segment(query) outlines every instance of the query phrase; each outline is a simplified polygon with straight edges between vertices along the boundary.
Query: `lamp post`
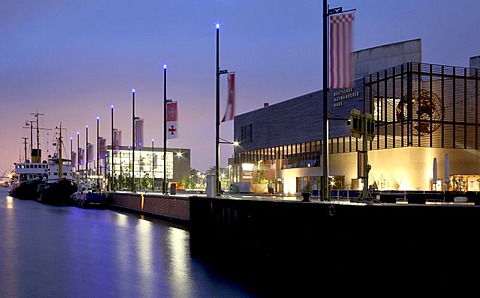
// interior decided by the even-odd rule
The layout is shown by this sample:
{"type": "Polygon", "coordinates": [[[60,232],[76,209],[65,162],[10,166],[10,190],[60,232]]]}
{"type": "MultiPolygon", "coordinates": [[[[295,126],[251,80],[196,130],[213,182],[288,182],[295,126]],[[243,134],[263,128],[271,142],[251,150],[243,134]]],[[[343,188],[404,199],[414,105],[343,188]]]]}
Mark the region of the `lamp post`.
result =
{"type": "Polygon", "coordinates": [[[328,58],[328,19],[329,17],[327,0],[323,0],[323,5],[323,70],[323,136],[322,146],[323,164],[323,174],[322,197],[323,201],[329,200],[330,196],[329,185],[328,181],[329,179],[329,166],[328,145],[329,133],[328,124],[328,58]]]}
{"type": "Polygon", "coordinates": [[[221,193],[220,170],[220,143],[222,143],[220,140],[220,86],[220,75],[229,73],[227,69],[220,69],[219,62],[219,32],[220,24],[217,23],[216,26],[216,114],[216,155],[216,159],[215,190],[215,194],[220,197],[221,193]]]}
{"type": "Polygon", "coordinates": [[[86,158],[85,157],[86,171],[85,181],[87,184],[88,180],[88,174],[89,168],[88,170],[89,165],[89,161],[88,138],[88,124],[86,127],[86,158]]]}
{"type": "Polygon", "coordinates": [[[73,161],[73,157],[72,159],[73,155],[73,137],[70,137],[70,157],[72,163],[73,161]]]}
{"type": "Polygon", "coordinates": [[[167,184],[166,165],[166,152],[167,132],[166,122],[167,114],[166,110],[167,104],[167,94],[166,90],[167,70],[167,65],[164,65],[163,76],[164,74],[164,106],[163,104],[164,112],[164,130],[163,151],[163,194],[167,194],[167,184]]]}
{"type": "Polygon", "coordinates": [[[80,134],[81,133],[77,132],[77,177],[78,181],[76,182],[79,182],[80,176],[80,134]]]}
{"type": "MultiPolygon", "coordinates": [[[[73,160],[73,137],[70,137],[70,156],[71,162],[70,160],[71,164],[71,165],[73,169],[73,164],[76,162],[73,160]]],[[[73,170],[72,171],[72,176],[73,174],[73,170]]]]}
{"type": "Polygon", "coordinates": [[[115,106],[111,105],[111,156],[110,175],[110,180],[109,178],[110,184],[110,190],[113,191],[114,189],[114,116],[114,107],[115,106]]]}
{"type": "Polygon", "coordinates": [[[135,192],[135,89],[132,89],[132,103],[133,101],[132,110],[132,184],[131,188],[132,192],[135,192]]]}
{"type": "Polygon", "coordinates": [[[154,191],[155,181],[154,173],[155,169],[155,165],[154,160],[155,162],[154,155],[154,140],[152,137],[152,191],[154,191]]]}
{"type": "Polygon", "coordinates": [[[215,189],[215,193],[218,197],[219,193],[219,172],[220,144],[219,135],[220,119],[219,112],[220,114],[219,100],[220,102],[219,95],[220,90],[219,81],[220,76],[219,57],[219,30],[220,26],[217,22],[216,27],[216,150],[216,166],[215,189]]]}
{"type": "Polygon", "coordinates": [[[99,124],[100,118],[101,117],[97,116],[96,121],[96,174],[97,178],[96,181],[96,185],[98,189],[100,188],[99,173],[100,175],[99,170],[100,170],[99,163],[100,158],[99,155],[99,124]]]}

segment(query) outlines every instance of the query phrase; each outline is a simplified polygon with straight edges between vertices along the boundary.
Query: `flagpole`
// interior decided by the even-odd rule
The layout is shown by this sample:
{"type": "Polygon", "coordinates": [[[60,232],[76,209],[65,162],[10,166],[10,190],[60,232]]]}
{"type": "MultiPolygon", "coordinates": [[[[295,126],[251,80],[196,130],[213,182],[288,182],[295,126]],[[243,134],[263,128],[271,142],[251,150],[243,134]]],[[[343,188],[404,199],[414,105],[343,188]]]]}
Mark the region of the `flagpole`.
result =
{"type": "Polygon", "coordinates": [[[96,120],[96,177],[96,183],[97,189],[100,189],[100,185],[99,174],[100,174],[99,169],[100,164],[99,161],[99,124],[100,118],[101,117],[97,116],[96,120]]]}
{"type": "Polygon", "coordinates": [[[328,106],[329,84],[329,61],[328,56],[329,46],[328,42],[329,32],[329,16],[336,14],[355,10],[343,11],[342,7],[338,7],[330,9],[328,7],[327,0],[323,0],[323,120],[323,133],[322,135],[323,139],[322,143],[323,165],[323,172],[322,195],[322,199],[327,201],[330,200],[329,166],[329,154],[328,150],[329,132],[328,106]]]}
{"type": "Polygon", "coordinates": [[[216,153],[215,188],[214,188],[216,196],[221,196],[221,192],[220,171],[220,143],[221,145],[220,136],[220,82],[219,84],[220,75],[224,74],[228,74],[228,69],[220,69],[219,62],[219,32],[220,24],[217,23],[216,26],[216,114],[216,153]]]}
{"type": "Polygon", "coordinates": [[[110,191],[114,191],[114,106],[112,103],[111,108],[111,156],[110,175],[111,179],[109,179],[110,183],[110,191]]]}
{"type": "Polygon", "coordinates": [[[77,132],[77,169],[77,177],[75,177],[79,180],[76,182],[80,182],[80,177],[81,179],[80,172],[80,132],[77,132]]]}
{"type": "Polygon", "coordinates": [[[216,27],[216,114],[216,152],[215,187],[215,191],[216,197],[220,195],[219,179],[219,175],[220,143],[219,137],[220,119],[220,109],[219,88],[220,90],[219,83],[220,74],[219,57],[219,30],[220,26],[217,22],[216,27]]]}
{"type": "Polygon", "coordinates": [[[132,192],[135,192],[135,89],[132,89],[132,184],[131,186],[132,192]]]}
{"type": "Polygon", "coordinates": [[[328,69],[328,18],[329,16],[327,0],[323,0],[323,135],[322,147],[323,161],[323,174],[322,197],[324,201],[330,200],[329,181],[329,166],[328,145],[328,141],[329,137],[328,132],[328,69]]]}
{"type": "Polygon", "coordinates": [[[86,153],[85,164],[86,164],[85,168],[86,170],[85,183],[88,183],[88,165],[89,167],[88,160],[89,156],[88,144],[88,124],[85,129],[86,133],[85,139],[86,147],[86,153]]]}
{"type": "Polygon", "coordinates": [[[163,194],[167,194],[167,187],[166,162],[166,149],[167,143],[166,145],[167,139],[167,129],[166,125],[167,111],[167,97],[166,88],[167,67],[165,63],[164,68],[164,119],[164,127],[163,158],[163,167],[164,165],[163,172],[164,176],[163,177],[163,194]]]}

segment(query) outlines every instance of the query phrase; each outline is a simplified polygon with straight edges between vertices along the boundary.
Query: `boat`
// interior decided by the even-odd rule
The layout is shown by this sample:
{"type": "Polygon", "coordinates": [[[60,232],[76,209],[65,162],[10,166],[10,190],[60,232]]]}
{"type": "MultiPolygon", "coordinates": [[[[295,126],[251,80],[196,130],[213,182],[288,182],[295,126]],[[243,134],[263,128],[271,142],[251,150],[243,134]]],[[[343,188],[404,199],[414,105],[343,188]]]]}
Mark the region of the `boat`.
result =
{"type": "Polygon", "coordinates": [[[15,168],[12,174],[12,179],[9,186],[8,191],[9,195],[16,198],[21,199],[29,199],[33,200],[36,199],[38,186],[41,182],[47,168],[46,162],[41,163],[37,162],[31,162],[28,160],[24,161],[26,162],[14,163],[15,168]]]}
{"type": "Polygon", "coordinates": [[[33,200],[36,199],[38,186],[41,183],[47,169],[47,161],[41,161],[41,151],[39,148],[31,150],[31,161],[27,159],[23,162],[14,163],[14,169],[11,174],[11,179],[8,191],[10,196],[20,199],[29,199],[33,200]]]}
{"type": "MultiPolygon", "coordinates": [[[[10,173],[10,178],[8,190],[9,195],[15,198],[22,199],[27,199],[36,200],[38,185],[41,183],[47,169],[47,161],[42,159],[42,152],[40,148],[39,133],[38,113],[35,113],[36,121],[37,141],[36,148],[33,148],[33,142],[31,143],[30,160],[27,159],[26,146],[25,149],[25,161],[14,163],[14,168],[10,173]]],[[[34,128],[33,121],[27,121],[27,126],[30,127],[31,135],[30,139],[33,140],[33,130],[34,128]]]]}
{"type": "Polygon", "coordinates": [[[107,207],[109,203],[106,194],[102,191],[97,188],[93,188],[89,183],[83,183],[78,185],[77,191],[72,194],[70,198],[71,200],[71,204],[78,207],[85,208],[95,208],[102,209],[107,207]]]}
{"type": "Polygon", "coordinates": [[[62,148],[63,144],[62,135],[62,129],[60,124],[60,128],[56,128],[59,132],[59,136],[56,143],[57,149],[53,156],[49,155],[47,162],[47,168],[42,180],[37,189],[37,195],[36,200],[41,203],[53,205],[69,205],[71,195],[77,190],[77,186],[73,176],[72,163],[70,159],[64,159],[62,155],[62,148]]]}

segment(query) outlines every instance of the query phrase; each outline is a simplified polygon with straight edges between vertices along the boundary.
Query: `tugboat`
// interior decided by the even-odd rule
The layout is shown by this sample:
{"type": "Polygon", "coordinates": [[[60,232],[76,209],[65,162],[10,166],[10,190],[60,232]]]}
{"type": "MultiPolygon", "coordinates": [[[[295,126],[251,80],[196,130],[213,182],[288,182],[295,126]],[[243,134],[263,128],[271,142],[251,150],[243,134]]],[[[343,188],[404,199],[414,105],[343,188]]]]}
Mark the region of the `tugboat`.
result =
{"type": "Polygon", "coordinates": [[[60,128],[55,129],[59,131],[59,136],[57,139],[57,152],[55,152],[53,156],[49,156],[47,163],[47,169],[44,175],[42,183],[38,184],[37,195],[37,201],[41,203],[53,205],[68,205],[70,202],[70,197],[77,189],[76,183],[75,183],[72,170],[72,163],[70,159],[64,159],[62,155],[62,148],[63,144],[62,135],[62,129],[60,124],[60,128]]]}

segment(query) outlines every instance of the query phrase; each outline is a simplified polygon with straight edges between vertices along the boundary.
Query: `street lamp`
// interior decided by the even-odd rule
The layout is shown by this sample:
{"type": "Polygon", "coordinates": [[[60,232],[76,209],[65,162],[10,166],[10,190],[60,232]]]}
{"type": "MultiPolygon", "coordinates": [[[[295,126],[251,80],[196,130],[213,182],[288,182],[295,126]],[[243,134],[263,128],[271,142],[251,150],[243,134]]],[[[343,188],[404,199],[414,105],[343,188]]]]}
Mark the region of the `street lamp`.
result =
{"type": "Polygon", "coordinates": [[[132,103],[133,101],[132,110],[132,183],[131,188],[132,192],[135,192],[135,89],[132,89],[132,103]]]}
{"type": "Polygon", "coordinates": [[[111,105],[111,157],[110,176],[110,180],[109,178],[110,184],[110,190],[113,191],[114,189],[114,116],[114,107],[115,106],[111,105]]]}
{"type": "MultiPolygon", "coordinates": [[[[73,137],[70,137],[70,157],[72,164],[73,162],[73,137]]],[[[25,157],[26,159],[26,156],[25,157]]]]}
{"type": "Polygon", "coordinates": [[[154,153],[154,140],[152,137],[152,191],[154,191],[155,187],[154,189],[155,181],[154,171],[155,169],[155,165],[154,160],[155,162],[154,153]]]}
{"type": "Polygon", "coordinates": [[[86,159],[85,157],[86,171],[85,181],[87,184],[88,180],[88,171],[89,161],[88,138],[88,124],[86,127],[86,139],[85,137],[86,143],[86,159]]]}
{"type": "Polygon", "coordinates": [[[97,175],[96,184],[98,190],[100,188],[99,177],[99,155],[99,123],[100,119],[98,115],[97,117],[96,120],[96,177],[97,175]]]}
{"type": "Polygon", "coordinates": [[[221,70],[219,64],[219,32],[220,24],[217,23],[216,26],[216,163],[215,192],[217,196],[220,196],[220,181],[219,177],[220,157],[220,115],[220,86],[219,81],[220,75],[228,73],[228,70],[221,70]]]}
{"type": "Polygon", "coordinates": [[[167,144],[166,146],[167,138],[167,125],[166,121],[167,117],[167,87],[166,83],[167,79],[167,66],[165,63],[163,72],[164,76],[164,107],[163,105],[164,111],[164,129],[163,150],[163,167],[164,165],[163,174],[164,174],[163,179],[163,194],[167,194],[167,184],[166,163],[166,152],[167,144]]]}
{"type": "Polygon", "coordinates": [[[228,70],[224,69],[220,69],[219,60],[219,30],[220,26],[217,22],[216,27],[216,161],[215,188],[215,192],[217,196],[221,195],[220,167],[220,144],[226,141],[220,138],[220,84],[219,79],[220,81],[220,75],[224,74],[228,74],[228,70]]]}
{"type": "Polygon", "coordinates": [[[81,133],[77,132],[77,179],[80,179],[80,134],[81,133]]]}

